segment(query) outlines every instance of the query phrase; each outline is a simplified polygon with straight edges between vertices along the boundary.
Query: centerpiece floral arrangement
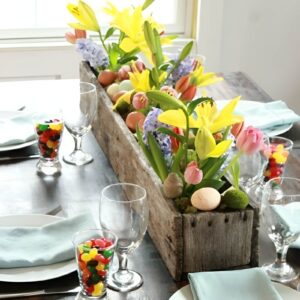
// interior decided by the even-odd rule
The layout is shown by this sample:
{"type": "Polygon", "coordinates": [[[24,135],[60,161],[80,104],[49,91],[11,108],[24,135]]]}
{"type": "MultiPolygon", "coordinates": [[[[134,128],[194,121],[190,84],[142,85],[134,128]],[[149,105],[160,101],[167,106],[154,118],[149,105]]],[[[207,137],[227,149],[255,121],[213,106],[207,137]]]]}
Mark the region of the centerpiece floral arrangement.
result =
{"type": "Polygon", "coordinates": [[[240,97],[233,98],[222,110],[218,110],[216,103],[212,98],[206,97],[204,87],[223,80],[212,72],[205,73],[202,61],[192,56],[193,42],[189,42],[174,57],[168,57],[163,50],[165,45],[169,45],[177,37],[165,35],[163,25],[157,23],[147,11],[154,0],[146,0],[139,6],[131,6],[120,10],[108,1],[104,10],[111,18],[110,26],[104,33],[93,10],[85,1],[79,0],[77,4],[68,4],[68,9],[78,22],[69,24],[76,31],[66,33],[66,38],[69,42],[74,43],[83,60],[87,61],[97,77],[99,82],[106,90],[113,103],[113,109],[121,115],[129,128],[135,136],[146,157],[162,182],[165,196],[173,199],[180,212],[193,213],[202,210],[206,211],[224,207],[243,210],[248,204],[249,200],[246,194],[239,189],[239,155],[244,154],[252,154],[263,149],[263,133],[251,126],[244,128],[243,117],[233,114],[240,97]],[[233,188],[231,188],[221,196],[225,183],[224,174],[231,174],[233,188]],[[95,32],[100,38],[97,42],[87,37],[87,31],[95,32]],[[197,97],[197,87],[202,87],[202,97],[197,97]],[[238,151],[233,155],[228,155],[234,145],[238,151]]]}

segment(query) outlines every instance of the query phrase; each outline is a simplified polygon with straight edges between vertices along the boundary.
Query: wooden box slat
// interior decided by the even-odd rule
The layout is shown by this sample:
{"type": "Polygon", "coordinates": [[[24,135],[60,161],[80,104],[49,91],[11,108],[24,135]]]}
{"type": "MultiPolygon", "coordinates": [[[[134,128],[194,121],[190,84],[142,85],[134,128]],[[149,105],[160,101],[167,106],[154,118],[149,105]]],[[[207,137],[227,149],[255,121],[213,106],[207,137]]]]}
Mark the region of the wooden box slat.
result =
{"type": "MultiPolygon", "coordinates": [[[[112,111],[112,104],[105,91],[98,82],[87,63],[80,63],[80,76],[82,81],[94,83],[97,88],[99,102],[97,116],[93,124],[93,132],[99,144],[109,160],[120,181],[132,182],[146,187],[150,209],[150,214],[148,231],[164,262],[173,278],[178,281],[189,272],[226,269],[239,267],[254,266],[258,265],[258,237],[257,233],[258,217],[257,210],[250,207],[243,211],[215,212],[192,214],[180,214],[175,208],[172,200],[164,198],[160,180],[150,166],[134,137],[119,114],[112,111]]],[[[106,170],[99,170],[100,173],[106,170]]]]}

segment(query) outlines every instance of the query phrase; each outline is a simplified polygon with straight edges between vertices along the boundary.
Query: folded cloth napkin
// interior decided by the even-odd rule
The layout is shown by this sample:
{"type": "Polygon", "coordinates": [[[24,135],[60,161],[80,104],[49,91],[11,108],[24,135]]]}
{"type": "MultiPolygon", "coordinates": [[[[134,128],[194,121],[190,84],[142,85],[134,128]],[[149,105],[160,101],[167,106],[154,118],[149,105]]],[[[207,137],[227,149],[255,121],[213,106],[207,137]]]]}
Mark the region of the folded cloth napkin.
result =
{"type": "Polygon", "coordinates": [[[14,145],[22,143],[33,140],[37,137],[35,133],[34,128],[33,114],[28,112],[18,111],[14,112],[10,111],[0,111],[0,129],[1,127],[0,136],[0,146],[7,146],[14,145]]]}
{"type": "Polygon", "coordinates": [[[279,126],[291,124],[300,121],[300,116],[296,114],[293,110],[289,109],[285,102],[278,100],[279,101],[274,101],[266,103],[260,103],[256,106],[238,105],[235,110],[235,113],[243,115],[245,119],[245,123],[248,125],[252,125],[258,128],[263,129],[267,129],[279,126]]]}
{"type": "Polygon", "coordinates": [[[68,219],[63,219],[41,227],[0,227],[0,239],[1,243],[0,252],[0,268],[30,267],[35,266],[47,265],[67,260],[73,258],[75,254],[74,247],[72,243],[72,236],[78,231],[91,228],[96,228],[92,217],[89,213],[84,213],[68,219]]]}
{"type": "Polygon", "coordinates": [[[207,272],[189,273],[188,276],[194,300],[215,300],[219,299],[226,300],[256,300],[260,299],[267,300],[282,300],[279,294],[273,286],[270,280],[262,270],[258,268],[251,268],[253,269],[248,269],[229,271],[207,272]]]}

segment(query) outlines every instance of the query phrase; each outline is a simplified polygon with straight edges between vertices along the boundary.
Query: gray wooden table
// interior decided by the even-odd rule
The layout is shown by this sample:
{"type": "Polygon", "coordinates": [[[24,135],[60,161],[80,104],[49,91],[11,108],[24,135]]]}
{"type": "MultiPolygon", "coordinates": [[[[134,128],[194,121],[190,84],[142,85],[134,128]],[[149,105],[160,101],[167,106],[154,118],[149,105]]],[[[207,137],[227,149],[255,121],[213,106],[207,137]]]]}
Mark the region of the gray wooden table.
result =
{"type": "MultiPolygon", "coordinates": [[[[35,171],[36,159],[4,162],[0,162],[0,215],[15,214],[27,214],[34,213],[51,214],[56,212],[57,206],[62,208],[58,215],[67,217],[75,215],[85,210],[92,212],[97,223],[98,205],[101,188],[117,180],[115,174],[91,132],[83,140],[84,149],[90,152],[95,160],[90,164],[79,167],[67,164],[62,161],[62,174],[57,177],[42,177],[37,175],[35,171]]],[[[142,244],[130,257],[129,266],[141,273],[144,278],[144,284],[139,290],[126,294],[120,294],[108,290],[109,299],[141,299],[146,296],[153,300],[167,300],[179,288],[188,282],[174,282],[169,274],[151,240],[147,234],[142,244]]],[[[225,81],[208,88],[208,94],[218,99],[228,99],[241,94],[245,100],[268,101],[273,100],[244,74],[239,72],[224,75],[225,81]]],[[[78,285],[77,274],[74,272],[60,278],[41,282],[27,283],[10,283],[0,282],[0,293],[9,292],[17,292],[54,287],[59,288],[74,287],[78,285]]],[[[262,233],[261,242],[260,263],[272,261],[275,253],[271,243],[262,233]]],[[[288,175],[300,177],[299,149],[294,149],[289,159],[287,169],[288,175]]],[[[294,140],[296,147],[300,145],[300,124],[295,124],[291,130],[283,135],[294,140]]],[[[73,146],[73,142],[69,134],[65,131],[59,155],[70,152],[73,146]]],[[[300,250],[289,250],[288,258],[300,271],[300,250]]],[[[0,151],[0,156],[13,155],[36,152],[35,145],[28,148],[6,153],[0,151]]],[[[56,295],[54,296],[32,297],[27,299],[74,299],[74,295],[56,295]]],[[[295,287],[298,282],[293,282],[295,287]]],[[[1,82],[0,84],[0,96],[1,94],[1,82]]],[[[17,89],[19,83],[15,83],[17,89]]]]}

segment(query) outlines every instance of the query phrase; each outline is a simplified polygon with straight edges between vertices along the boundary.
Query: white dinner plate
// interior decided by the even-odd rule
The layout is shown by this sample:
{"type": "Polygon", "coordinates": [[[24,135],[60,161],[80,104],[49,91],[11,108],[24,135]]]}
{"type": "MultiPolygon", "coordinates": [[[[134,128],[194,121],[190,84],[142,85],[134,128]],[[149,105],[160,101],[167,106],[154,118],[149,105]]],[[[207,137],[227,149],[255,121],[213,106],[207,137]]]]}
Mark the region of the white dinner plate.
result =
{"type": "MultiPolygon", "coordinates": [[[[282,298],[284,300],[299,300],[300,298],[300,293],[293,289],[278,283],[273,282],[275,288],[278,292],[282,298]]],[[[191,293],[190,285],[187,285],[182,288],[173,294],[169,299],[170,300],[193,300],[192,291],[191,293]]]]}
{"type": "MultiPolygon", "coordinates": [[[[76,270],[76,263],[74,258],[70,260],[66,261],[45,266],[28,267],[20,268],[0,269],[0,281],[9,282],[31,282],[42,281],[57,278],[68,274],[76,270]]],[[[38,227],[49,224],[62,219],[61,217],[56,216],[36,214],[30,215],[14,215],[0,216],[0,226],[29,226],[38,227]]]]}
{"type": "Polygon", "coordinates": [[[37,141],[35,138],[34,140],[28,141],[23,143],[11,145],[5,146],[0,146],[0,152],[7,151],[15,150],[27,147],[32,145],[36,143],[37,141]]]}
{"type": "MultiPolygon", "coordinates": [[[[293,124],[292,123],[290,124],[279,125],[268,129],[263,129],[264,132],[270,137],[276,136],[284,133],[288,131],[292,128],[293,124]]],[[[254,109],[256,107],[261,106],[264,104],[262,102],[246,100],[240,100],[237,105],[236,108],[237,111],[245,111],[254,109]]],[[[231,100],[216,100],[216,103],[219,111],[221,109],[231,100]]],[[[255,126],[255,123],[251,125],[255,126]]]]}

